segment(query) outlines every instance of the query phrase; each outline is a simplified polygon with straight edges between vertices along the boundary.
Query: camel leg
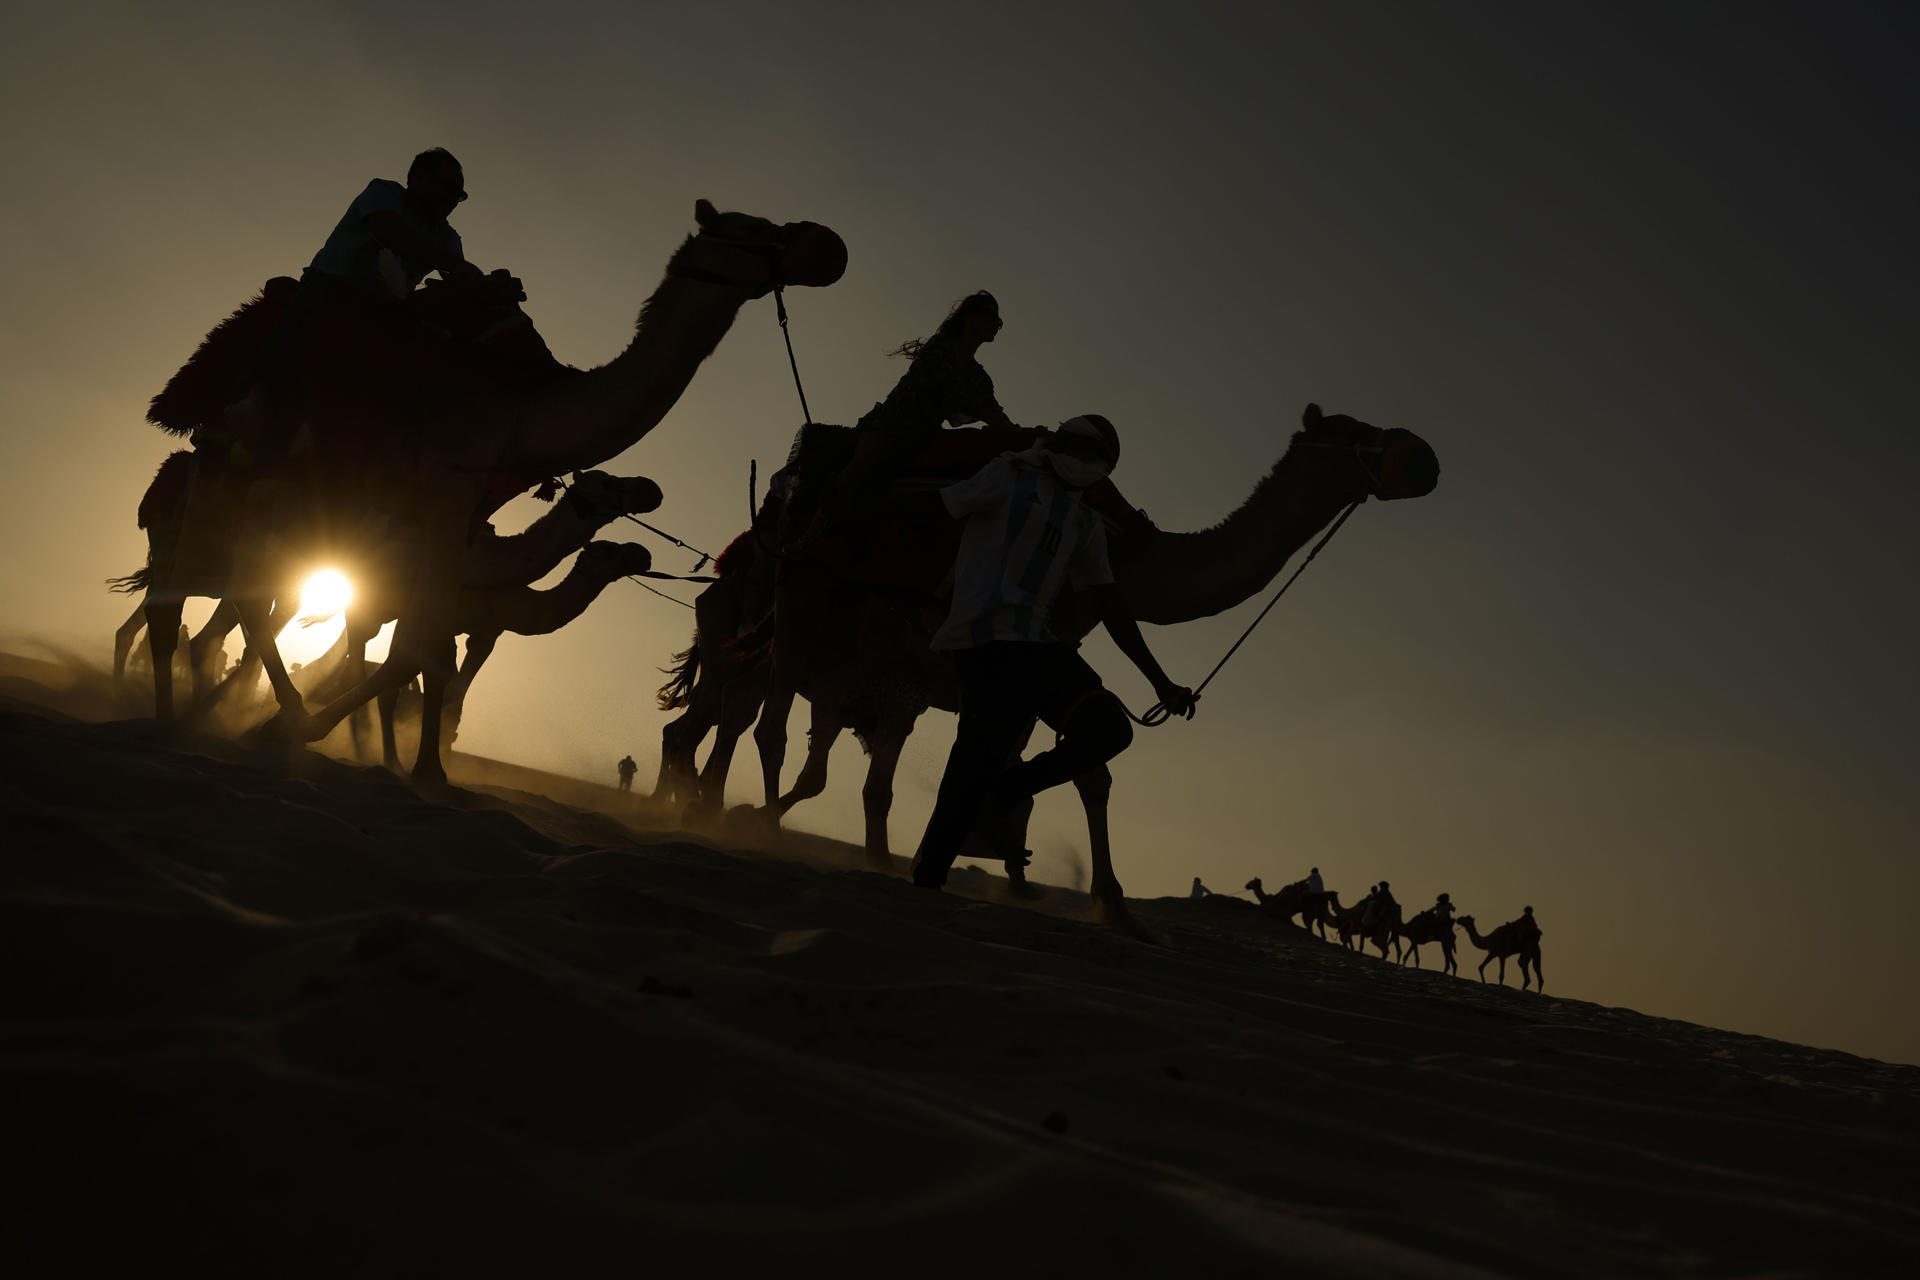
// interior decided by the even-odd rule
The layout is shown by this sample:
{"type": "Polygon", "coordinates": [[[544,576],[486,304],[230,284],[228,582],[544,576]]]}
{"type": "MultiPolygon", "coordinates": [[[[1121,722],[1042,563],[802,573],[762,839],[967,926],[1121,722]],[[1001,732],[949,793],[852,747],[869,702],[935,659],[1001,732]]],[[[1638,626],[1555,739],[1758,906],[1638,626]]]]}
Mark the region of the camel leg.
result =
{"type": "Polygon", "coordinates": [[[232,602],[223,599],[203,627],[190,639],[189,658],[195,702],[204,704],[224,673],[214,669],[215,656],[223,653],[226,639],[239,621],[238,609],[232,602]]]}
{"type": "Polygon", "coordinates": [[[869,743],[870,755],[868,774],[862,790],[862,798],[865,823],[865,852],[868,865],[877,869],[890,869],[892,865],[888,827],[890,811],[894,795],[893,783],[904,744],[910,734],[914,718],[909,718],[900,724],[886,724],[876,731],[869,743]]]}
{"type": "Polygon", "coordinates": [[[759,673],[747,672],[737,673],[722,686],[721,703],[714,744],[700,773],[690,808],[696,814],[717,814],[725,805],[725,789],[733,755],[739,740],[762,710],[761,694],[764,689],[764,667],[759,673]]]}
{"type": "Polygon", "coordinates": [[[776,669],[769,679],[767,694],[753,732],[760,759],[767,806],[772,807],[777,802],[787,740],[787,724],[796,692],[780,678],[776,660],[776,669]]]}
{"type": "Polygon", "coordinates": [[[1504,969],[1506,956],[1503,954],[1498,957],[1498,980],[1500,985],[1504,986],[1504,969]]]}
{"type": "Polygon", "coordinates": [[[1407,954],[1416,970],[1421,967],[1417,944],[1410,944],[1407,949],[1407,954]]]}
{"type": "Polygon", "coordinates": [[[831,749],[844,727],[835,712],[822,703],[811,703],[811,722],[806,759],[792,789],[767,804],[766,814],[777,825],[788,810],[801,801],[817,796],[825,790],[831,749]]]}
{"type": "Polygon", "coordinates": [[[663,804],[677,802],[684,805],[692,801],[696,780],[695,758],[699,744],[718,723],[718,699],[708,698],[690,702],[684,713],[667,724],[662,732],[660,769],[652,795],[654,802],[663,804]]]}
{"type": "Polygon", "coordinates": [[[395,730],[395,715],[398,697],[398,687],[382,689],[374,699],[378,712],[381,735],[382,765],[392,772],[399,772],[401,767],[397,749],[395,730]]]}
{"type": "Polygon", "coordinates": [[[172,682],[172,656],[177,643],[177,634],[184,601],[172,598],[158,599],[149,592],[144,609],[154,682],[156,718],[166,724],[175,719],[175,711],[172,682]]]}
{"type": "Polygon", "coordinates": [[[1481,981],[1486,982],[1484,971],[1488,963],[1492,962],[1493,956],[1489,954],[1484,957],[1478,968],[1478,973],[1481,981]]]}
{"type": "Polygon", "coordinates": [[[501,633],[495,632],[469,634],[460,664],[447,688],[445,716],[447,727],[447,740],[450,745],[457,733],[467,694],[480,670],[490,657],[496,646],[501,633]]]}
{"type": "Polygon", "coordinates": [[[275,630],[272,625],[272,597],[234,597],[233,601],[248,648],[260,659],[283,715],[296,719],[306,716],[304,704],[288,673],[277,647],[275,630]]]}
{"type": "Polygon", "coordinates": [[[112,676],[116,686],[122,681],[129,656],[141,632],[146,626],[146,603],[143,601],[137,605],[115,633],[112,676]]]}
{"type": "Polygon", "coordinates": [[[422,660],[424,693],[421,712],[419,749],[412,775],[414,783],[429,786],[445,786],[447,778],[441,758],[440,730],[446,691],[453,677],[456,637],[450,632],[439,632],[425,649],[422,660]]]}
{"type": "Polygon", "coordinates": [[[1161,943],[1166,941],[1133,916],[1126,905],[1124,892],[1112,865],[1108,811],[1112,787],[1112,774],[1103,764],[1097,769],[1074,779],[1074,785],[1081,797],[1088,824],[1092,870],[1090,889],[1097,921],[1148,942],[1161,943]]]}

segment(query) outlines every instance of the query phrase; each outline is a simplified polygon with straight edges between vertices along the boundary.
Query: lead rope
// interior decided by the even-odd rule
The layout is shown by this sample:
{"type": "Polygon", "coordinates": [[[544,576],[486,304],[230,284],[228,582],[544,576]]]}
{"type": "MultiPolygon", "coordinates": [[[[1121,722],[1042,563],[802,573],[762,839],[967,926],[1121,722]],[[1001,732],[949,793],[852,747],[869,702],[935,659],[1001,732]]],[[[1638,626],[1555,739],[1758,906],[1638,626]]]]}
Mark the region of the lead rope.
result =
{"type": "MultiPolygon", "coordinates": [[[[800,545],[781,551],[769,545],[758,526],[757,477],[757,459],[750,459],[748,523],[757,544],[763,551],[777,559],[785,559],[806,549],[812,539],[804,540],[800,545]]],[[[783,288],[776,286],[774,293],[778,321],[786,347],[798,395],[803,411],[803,426],[812,424],[810,409],[806,400],[791,340],[788,314],[784,305],[783,288]]]]}
{"type": "Polygon", "coordinates": [[[776,286],[774,290],[778,322],[785,342],[797,390],[803,411],[803,422],[809,425],[812,421],[811,416],[804,393],[791,340],[788,315],[784,303],[782,287],[776,286]]]}
{"type": "MultiPolygon", "coordinates": [[[[1306,568],[1365,499],[1365,495],[1352,503],[1339,517],[1325,535],[1315,545],[1303,561],[1194,691],[1196,701],[1201,693],[1306,568]]],[[[1168,720],[1171,714],[1163,704],[1157,702],[1141,716],[1136,716],[1121,702],[1122,708],[1132,720],[1145,727],[1154,727],[1168,720]]]]}

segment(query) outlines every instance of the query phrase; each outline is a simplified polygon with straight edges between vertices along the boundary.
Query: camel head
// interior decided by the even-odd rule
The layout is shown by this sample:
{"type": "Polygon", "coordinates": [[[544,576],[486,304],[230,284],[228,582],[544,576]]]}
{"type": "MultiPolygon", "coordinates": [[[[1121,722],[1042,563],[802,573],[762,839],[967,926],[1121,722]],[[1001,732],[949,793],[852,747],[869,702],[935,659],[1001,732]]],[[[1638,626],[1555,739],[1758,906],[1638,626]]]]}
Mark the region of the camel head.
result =
{"type": "Polygon", "coordinates": [[[646,477],[619,477],[598,471],[574,471],[564,498],[583,519],[596,527],[624,514],[639,514],[656,510],[663,500],[663,492],[656,483],[646,477]]]}
{"type": "Polygon", "coordinates": [[[580,554],[579,568],[593,580],[610,582],[626,576],[644,573],[652,567],[651,553],[641,544],[595,541],[587,544],[580,554]]]}
{"type": "Polygon", "coordinates": [[[1245,890],[1258,894],[1263,891],[1263,887],[1261,878],[1255,877],[1244,886],[1245,890]]]}
{"type": "Polygon", "coordinates": [[[743,250],[760,260],[761,266],[752,280],[734,276],[731,271],[719,267],[695,268],[685,274],[695,277],[718,273],[725,279],[754,288],[772,288],[790,285],[825,287],[841,279],[847,264],[847,250],[843,240],[828,227],[805,221],[777,225],[753,215],[721,212],[704,197],[696,202],[695,218],[700,230],[695,239],[716,247],[743,250]]]}
{"type": "Polygon", "coordinates": [[[1416,434],[1401,428],[1382,429],[1346,415],[1325,415],[1317,404],[1309,403],[1302,414],[1303,429],[1294,440],[1316,448],[1351,450],[1360,468],[1359,478],[1368,496],[1389,500],[1426,496],[1436,488],[1440,469],[1435,451],[1416,434]]]}

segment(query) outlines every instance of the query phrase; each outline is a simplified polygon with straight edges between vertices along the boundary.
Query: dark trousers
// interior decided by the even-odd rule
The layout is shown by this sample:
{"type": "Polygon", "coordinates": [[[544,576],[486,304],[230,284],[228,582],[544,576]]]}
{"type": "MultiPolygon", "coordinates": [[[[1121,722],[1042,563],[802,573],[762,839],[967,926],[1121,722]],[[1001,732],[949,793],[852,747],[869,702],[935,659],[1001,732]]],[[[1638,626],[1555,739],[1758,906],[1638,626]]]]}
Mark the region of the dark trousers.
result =
{"type": "Polygon", "coordinates": [[[988,802],[1011,805],[1100,768],[1130,745],[1133,731],[1120,702],[1105,691],[1098,676],[1071,645],[998,641],[955,652],[962,693],[959,725],[934,808],[915,859],[915,879],[921,884],[940,885],[988,802]],[[1022,762],[1017,759],[1037,718],[1062,735],[1056,746],[1022,762]]]}

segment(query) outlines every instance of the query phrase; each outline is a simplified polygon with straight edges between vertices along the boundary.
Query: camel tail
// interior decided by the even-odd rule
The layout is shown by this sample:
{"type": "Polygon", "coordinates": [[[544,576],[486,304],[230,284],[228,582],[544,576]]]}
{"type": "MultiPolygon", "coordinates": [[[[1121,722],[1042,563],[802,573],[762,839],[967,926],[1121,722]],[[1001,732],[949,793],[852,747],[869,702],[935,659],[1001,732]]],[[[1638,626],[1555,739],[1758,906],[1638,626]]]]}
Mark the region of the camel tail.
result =
{"type": "Polygon", "coordinates": [[[152,584],[152,571],[150,565],[144,565],[138,570],[125,576],[107,579],[106,583],[110,590],[120,593],[129,594],[146,591],[152,584]]]}
{"type": "Polygon", "coordinates": [[[692,688],[697,678],[700,666],[698,632],[687,649],[674,655],[674,667],[664,670],[670,677],[669,681],[658,690],[657,702],[661,711],[688,707],[692,688]]]}
{"type": "Polygon", "coordinates": [[[775,629],[775,611],[770,609],[753,628],[730,642],[726,647],[729,654],[739,661],[744,669],[757,668],[771,659],[775,629]]]}

